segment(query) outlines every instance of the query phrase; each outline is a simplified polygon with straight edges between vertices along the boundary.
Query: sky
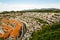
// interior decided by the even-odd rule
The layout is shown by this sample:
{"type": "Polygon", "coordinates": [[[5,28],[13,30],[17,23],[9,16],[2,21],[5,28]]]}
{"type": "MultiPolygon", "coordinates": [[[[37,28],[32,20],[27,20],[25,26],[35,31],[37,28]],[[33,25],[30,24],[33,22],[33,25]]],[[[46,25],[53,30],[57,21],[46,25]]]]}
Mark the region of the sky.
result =
{"type": "Polygon", "coordinates": [[[48,8],[59,8],[60,10],[60,0],[0,0],[0,11],[13,11],[11,10],[17,11],[30,9],[35,9],[48,8]]]}

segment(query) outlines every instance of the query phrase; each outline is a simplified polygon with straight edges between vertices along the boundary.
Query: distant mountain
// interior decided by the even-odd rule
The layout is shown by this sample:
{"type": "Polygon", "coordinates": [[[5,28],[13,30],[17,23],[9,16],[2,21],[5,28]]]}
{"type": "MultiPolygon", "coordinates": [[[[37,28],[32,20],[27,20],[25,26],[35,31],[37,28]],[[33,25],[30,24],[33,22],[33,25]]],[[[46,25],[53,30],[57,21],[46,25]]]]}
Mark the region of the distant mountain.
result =
{"type": "Polygon", "coordinates": [[[54,8],[44,8],[40,9],[36,9],[26,10],[19,11],[22,12],[60,12],[60,9],[54,8]]]}
{"type": "Polygon", "coordinates": [[[5,11],[1,13],[13,13],[20,12],[18,13],[30,12],[56,12],[60,13],[60,9],[54,8],[44,8],[40,9],[31,9],[27,10],[15,11],[5,11]]]}

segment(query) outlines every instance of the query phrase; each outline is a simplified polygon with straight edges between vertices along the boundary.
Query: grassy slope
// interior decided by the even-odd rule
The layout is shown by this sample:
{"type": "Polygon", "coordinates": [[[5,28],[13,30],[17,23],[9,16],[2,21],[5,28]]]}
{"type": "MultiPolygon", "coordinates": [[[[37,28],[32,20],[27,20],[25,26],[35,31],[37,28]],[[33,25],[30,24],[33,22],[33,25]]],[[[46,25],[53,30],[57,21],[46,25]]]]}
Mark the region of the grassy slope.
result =
{"type": "Polygon", "coordinates": [[[60,40],[60,23],[56,23],[52,25],[49,25],[43,26],[41,30],[37,31],[36,31],[32,34],[32,38],[29,39],[32,40],[60,40]]]}

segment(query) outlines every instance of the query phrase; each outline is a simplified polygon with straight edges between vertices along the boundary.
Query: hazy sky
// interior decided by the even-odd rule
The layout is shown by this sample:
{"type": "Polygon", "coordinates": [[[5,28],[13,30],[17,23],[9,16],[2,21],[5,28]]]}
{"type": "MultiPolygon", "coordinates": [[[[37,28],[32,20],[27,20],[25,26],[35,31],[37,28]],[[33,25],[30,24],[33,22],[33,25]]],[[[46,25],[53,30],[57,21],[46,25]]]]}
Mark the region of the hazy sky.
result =
{"type": "Polygon", "coordinates": [[[39,8],[37,9],[44,8],[60,8],[60,0],[0,0],[0,11],[5,11],[18,10],[30,9],[39,8]]]}

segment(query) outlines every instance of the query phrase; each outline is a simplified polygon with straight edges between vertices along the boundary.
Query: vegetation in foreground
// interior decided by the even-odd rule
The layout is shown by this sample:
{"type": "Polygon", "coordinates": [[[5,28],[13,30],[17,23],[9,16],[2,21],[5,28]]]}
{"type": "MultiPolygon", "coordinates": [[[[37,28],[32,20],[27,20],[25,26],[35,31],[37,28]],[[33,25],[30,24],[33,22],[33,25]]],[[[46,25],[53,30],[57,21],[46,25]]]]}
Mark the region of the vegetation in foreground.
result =
{"type": "Polygon", "coordinates": [[[59,23],[55,23],[51,25],[47,25],[43,26],[41,30],[33,32],[32,34],[32,38],[29,39],[32,40],[60,40],[60,21],[59,23]]]}

